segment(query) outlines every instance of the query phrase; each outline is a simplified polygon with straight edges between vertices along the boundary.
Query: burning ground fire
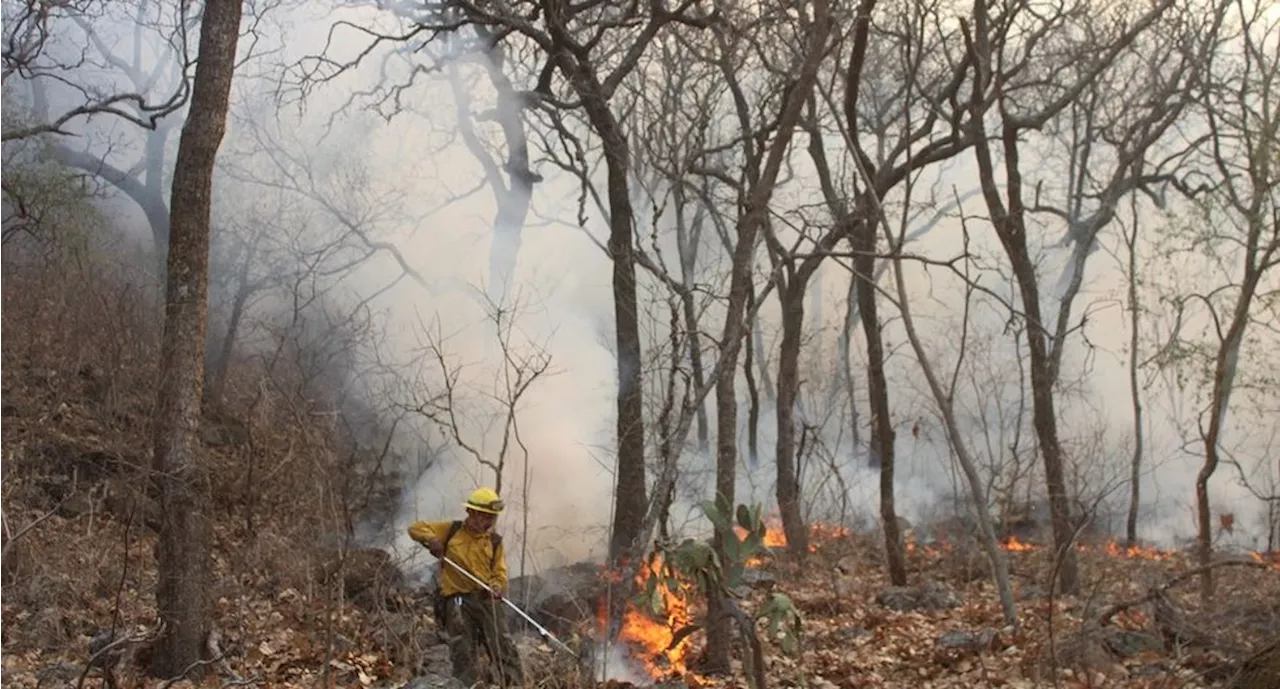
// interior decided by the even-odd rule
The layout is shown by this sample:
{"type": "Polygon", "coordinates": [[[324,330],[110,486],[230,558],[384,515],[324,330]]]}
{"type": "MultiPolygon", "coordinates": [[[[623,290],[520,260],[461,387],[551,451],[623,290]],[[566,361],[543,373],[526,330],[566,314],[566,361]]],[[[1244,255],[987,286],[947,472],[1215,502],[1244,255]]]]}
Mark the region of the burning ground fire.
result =
{"type": "MultiPolygon", "coordinates": [[[[692,608],[693,584],[664,570],[662,556],[655,552],[639,570],[635,577],[636,590],[648,591],[650,578],[655,579],[652,610],[630,603],[625,607],[617,641],[627,647],[634,659],[652,680],[661,681],[679,677],[691,686],[702,686],[710,682],[689,669],[692,637],[680,633],[695,622],[692,608]]],[[[835,525],[816,523],[810,526],[809,550],[816,553],[820,544],[847,536],[851,533],[849,529],[835,525]]],[[[767,519],[763,545],[768,548],[785,548],[787,540],[779,519],[767,519]]],[[[763,557],[753,557],[746,563],[748,567],[759,567],[763,562],[763,557]]],[[[600,612],[600,627],[604,630],[606,617],[603,606],[600,612]]],[[[618,573],[610,572],[605,575],[619,582],[618,573]]],[[[745,537],[745,530],[737,529],[739,538],[745,537]]]]}
{"type": "Polygon", "coordinates": [[[692,592],[692,583],[664,575],[662,555],[655,553],[637,572],[635,582],[638,589],[646,592],[650,578],[656,578],[654,613],[664,618],[660,621],[633,604],[627,604],[619,633],[619,641],[636,650],[637,659],[651,678],[659,680],[688,674],[687,657],[690,650],[690,640],[687,635],[676,643],[676,634],[693,623],[690,601],[692,592]],[[675,581],[675,591],[668,588],[675,581]]]}
{"type": "MultiPolygon", "coordinates": [[[[695,621],[692,601],[695,597],[692,583],[665,570],[661,555],[655,552],[638,571],[634,581],[637,591],[649,591],[650,579],[655,579],[651,605],[637,605],[632,601],[625,607],[618,637],[619,642],[649,678],[660,682],[681,677],[689,687],[705,686],[711,682],[690,670],[693,637],[686,632],[695,621]]],[[[1159,561],[1172,559],[1178,553],[1145,546],[1126,547],[1113,541],[1100,545],[1078,544],[1077,551],[1102,553],[1110,557],[1159,561]]],[[[816,523],[810,526],[809,552],[816,552],[823,545],[851,535],[851,529],[836,525],[816,523]]],[[[788,542],[779,520],[772,518],[767,520],[763,544],[770,549],[785,548],[788,542]]],[[[909,539],[905,545],[906,552],[934,558],[953,550],[953,545],[944,541],[925,546],[909,539]]],[[[1044,551],[1047,546],[1025,542],[1011,536],[999,545],[1006,552],[1044,551]]],[[[1252,557],[1259,562],[1272,561],[1272,567],[1280,571],[1280,558],[1255,552],[1252,557]]],[[[747,561],[748,568],[763,565],[764,557],[755,557],[747,561]]],[[[601,630],[605,628],[605,610],[602,605],[599,618],[601,630]]],[[[615,572],[606,572],[606,576],[619,583],[621,577],[615,572]]],[[[739,538],[745,537],[745,530],[737,529],[739,538]]]]}

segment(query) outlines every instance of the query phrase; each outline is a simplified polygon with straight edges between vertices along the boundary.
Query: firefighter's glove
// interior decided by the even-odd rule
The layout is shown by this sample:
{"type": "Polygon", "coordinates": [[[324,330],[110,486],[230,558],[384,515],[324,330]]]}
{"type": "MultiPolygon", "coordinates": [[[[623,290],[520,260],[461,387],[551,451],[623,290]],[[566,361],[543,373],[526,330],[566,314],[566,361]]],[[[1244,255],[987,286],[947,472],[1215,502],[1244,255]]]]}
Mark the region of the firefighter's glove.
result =
{"type": "Polygon", "coordinates": [[[442,544],[438,539],[428,539],[422,543],[432,555],[438,558],[442,557],[444,554],[442,544]]]}

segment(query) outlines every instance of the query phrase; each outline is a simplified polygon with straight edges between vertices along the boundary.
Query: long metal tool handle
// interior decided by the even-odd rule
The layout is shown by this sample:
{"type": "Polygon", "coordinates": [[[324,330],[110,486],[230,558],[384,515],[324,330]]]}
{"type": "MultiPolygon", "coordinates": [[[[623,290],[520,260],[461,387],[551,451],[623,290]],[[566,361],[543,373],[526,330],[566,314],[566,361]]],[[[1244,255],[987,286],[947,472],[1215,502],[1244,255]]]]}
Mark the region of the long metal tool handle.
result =
{"type": "Polygon", "coordinates": [[[555,646],[577,657],[577,653],[571,648],[556,637],[547,629],[507,598],[498,594],[490,586],[447,556],[442,555],[440,559],[484,589],[497,597],[525,620],[535,627],[540,634],[555,646]]]}

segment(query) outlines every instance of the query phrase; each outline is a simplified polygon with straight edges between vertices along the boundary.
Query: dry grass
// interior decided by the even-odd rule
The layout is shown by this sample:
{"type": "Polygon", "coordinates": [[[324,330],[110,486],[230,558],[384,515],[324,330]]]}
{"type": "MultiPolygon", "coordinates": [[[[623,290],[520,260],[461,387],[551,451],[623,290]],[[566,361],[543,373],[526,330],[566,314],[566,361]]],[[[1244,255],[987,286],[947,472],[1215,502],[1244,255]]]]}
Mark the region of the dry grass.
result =
{"type": "MultiPolygon", "coordinates": [[[[88,660],[88,640],[103,629],[126,629],[154,624],[155,530],[160,516],[149,487],[151,447],[150,425],[157,377],[160,291],[151,273],[131,266],[146,265],[147,258],[116,246],[78,252],[17,255],[6,247],[3,290],[3,496],[4,506],[3,619],[6,686],[21,686],[13,663],[32,669],[88,660]]],[[[232,364],[222,400],[207,407],[197,448],[212,514],[215,623],[226,645],[241,653],[266,626],[285,623],[299,630],[326,630],[325,653],[335,654],[333,639],[360,637],[371,622],[339,614],[328,624],[328,613],[344,610],[344,576],[335,575],[353,546],[350,527],[366,517],[351,507],[350,492],[365,487],[359,459],[330,416],[313,413],[327,403],[326,390],[301,385],[298,368],[285,356],[277,356],[269,371],[264,356],[240,352],[232,364]]]]}

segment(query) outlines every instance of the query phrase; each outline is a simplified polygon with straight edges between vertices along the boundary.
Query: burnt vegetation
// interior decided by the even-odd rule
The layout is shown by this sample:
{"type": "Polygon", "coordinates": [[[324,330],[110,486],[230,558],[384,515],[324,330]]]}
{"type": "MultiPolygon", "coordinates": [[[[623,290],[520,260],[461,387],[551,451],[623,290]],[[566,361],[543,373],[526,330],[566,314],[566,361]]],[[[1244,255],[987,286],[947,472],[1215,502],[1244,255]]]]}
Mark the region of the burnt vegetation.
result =
{"type": "Polygon", "coordinates": [[[560,653],[512,612],[530,687],[1184,687],[1280,688],[1280,378],[1280,14],[1266,2],[816,0],[755,4],[714,0],[323,3],[3,0],[2,500],[3,674],[12,687],[449,687],[447,650],[432,614],[431,562],[402,536],[410,519],[450,519],[474,483],[502,491],[511,598],[573,650],[560,653]]]}

